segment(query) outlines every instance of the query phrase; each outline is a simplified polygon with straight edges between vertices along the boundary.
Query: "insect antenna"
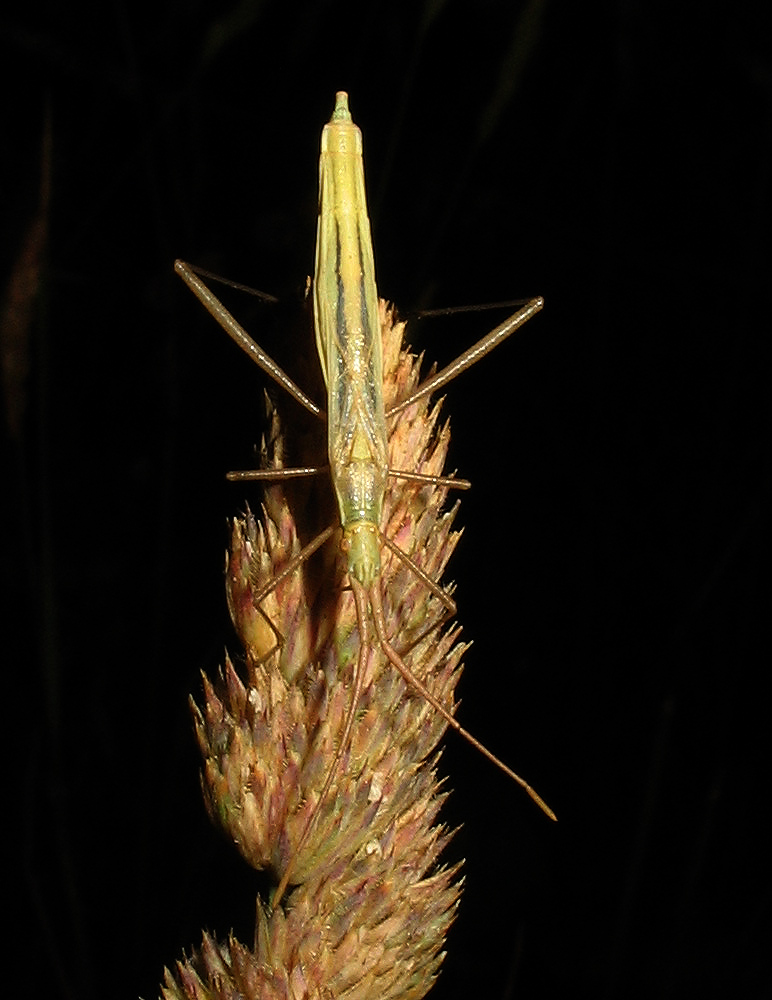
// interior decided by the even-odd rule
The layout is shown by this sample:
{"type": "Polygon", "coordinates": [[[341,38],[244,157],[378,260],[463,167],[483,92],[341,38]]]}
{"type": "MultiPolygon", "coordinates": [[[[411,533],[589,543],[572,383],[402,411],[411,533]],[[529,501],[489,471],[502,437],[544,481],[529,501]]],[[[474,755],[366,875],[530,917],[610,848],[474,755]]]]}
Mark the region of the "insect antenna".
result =
{"type": "MultiPolygon", "coordinates": [[[[529,784],[490,751],[455,719],[453,715],[409,669],[391,644],[387,637],[380,591],[376,580],[367,593],[358,581],[352,580],[355,597],[359,593],[368,595],[378,642],[385,656],[400,673],[408,684],[416,690],[446,721],[455,731],[491,762],[524,789],[536,804],[553,820],[557,820],[555,813],[529,784]]],[[[359,610],[359,602],[364,598],[360,595],[357,604],[359,610]]]]}
{"type": "MultiPolygon", "coordinates": [[[[349,584],[354,596],[360,643],[352,691],[343,732],[327,774],[315,808],[308,819],[271,901],[271,911],[279,905],[290,883],[296,861],[310,834],[339,769],[340,763],[350,741],[358,705],[363,691],[368,648],[368,604],[370,609],[378,645],[386,658],[399,672],[407,684],[429,703],[461,737],[522,788],[550,819],[557,821],[555,813],[532,787],[459,723],[454,716],[408,667],[387,636],[381,593],[382,580],[379,576],[368,589],[355,576],[349,575],[349,584]]],[[[456,614],[457,607],[450,595],[431,578],[418,564],[383,533],[379,532],[380,541],[406,565],[444,606],[444,612],[417,637],[404,652],[414,647],[456,614]]],[[[326,541],[332,532],[332,528],[314,540],[314,550],[326,541]]],[[[302,561],[297,556],[293,565],[283,570],[282,579],[302,561]]],[[[444,477],[423,477],[416,474],[418,478],[432,481],[444,477]]]]}
{"type": "MultiPolygon", "coordinates": [[[[349,744],[358,706],[364,686],[367,653],[370,647],[367,634],[366,598],[360,584],[352,577],[351,582],[355,600],[357,620],[360,633],[360,642],[350,703],[347,713],[343,732],[317,801],[316,807],[308,818],[278,886],[272,897],[270,907],[270,913],[279,905],[289,885],[296,861],[309,836],[338,771],[339,765],[345,751],[349,744]]],[[[329,528],[330,535],[333,529],[329,528]]]]}

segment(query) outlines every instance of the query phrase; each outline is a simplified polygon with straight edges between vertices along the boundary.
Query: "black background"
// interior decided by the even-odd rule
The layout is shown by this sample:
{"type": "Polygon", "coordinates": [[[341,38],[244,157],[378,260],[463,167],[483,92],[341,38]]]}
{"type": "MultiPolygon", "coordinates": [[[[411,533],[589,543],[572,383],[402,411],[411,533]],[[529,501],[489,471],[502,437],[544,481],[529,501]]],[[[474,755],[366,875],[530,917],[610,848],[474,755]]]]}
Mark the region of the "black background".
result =
{"type": "MultiPolygon", "coordinates": [[[[23,882],[5,970],[22,977],[24,995],[86,999],[156,997],[163,967],[199,941],[202,928],[251,940],[255,878],[205,819],[186,697],[234,644],[221,585],[226,519],[258,493],[223,482],[226,469],[247,467],[261,430],[263,380],[171,273],[177,255],[294,302],[313,263],[319,133],[341,88],[363,133],[379,290],[405,310],[545,295],[545,312],[446,393],[455,432],[450,465],[475,483],[459,514],[466,532],[451,566],[466,637],[471,639],[459,718],[537,787],[561,818],[555,827],[470,748],[449,737],[444,761],[454,792],[445,818],[462,827],[448,858],[466,857],[467,888],[434,998],[766,996],[771,989],[768,786],[769,320],[760,303],[769,275],[772,72],[768,34],[754,6],[613,2],[257,3],[117,3],[29,4],[2,19],[3,142],[2,261],[6,284],[37,214],[48,234],[31,280],[38,292],[30,326],[21,328],[31,364],[26,378],[6,381],[2,525],[4,653],[6,880],[23,882]],[[39,212],[41,176],[50,177],[50,195],[39,212]]],[[[417,322],[410,340],[445,364],[502,316],[483,313],[417,322]]],[[[246,297],[239,313],[264,346],[291,370],[298,337],[246,297]]]]}

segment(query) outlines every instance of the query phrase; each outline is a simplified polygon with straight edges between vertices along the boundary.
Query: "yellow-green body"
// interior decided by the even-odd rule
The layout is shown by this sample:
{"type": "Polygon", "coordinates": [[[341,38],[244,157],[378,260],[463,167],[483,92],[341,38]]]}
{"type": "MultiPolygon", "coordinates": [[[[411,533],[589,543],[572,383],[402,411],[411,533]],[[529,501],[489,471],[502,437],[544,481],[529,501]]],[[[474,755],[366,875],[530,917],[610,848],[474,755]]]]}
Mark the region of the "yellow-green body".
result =
{"type": "MultiPolygon", "coordinates": [[[[320,803],[324,802],[350,738],[366,677],[369,617],[382,654],[404,678],[455,730],[518,784],[555,820],[555,814],[529,785],[458,723],[451,710],[414,675],[388,637],[382,599],[381,550],[383,545],[413,573],[446,610],[428,629],[426,635],[456,613],[453,600],[426,571],[380,530],[388,476],[443,488],[467,488],[465,480],[427,475],[405,468],[389,469],[383,394],[382,346],[372,244],[365,194],[361,133],[350,117],[347,94],[338,92],[333,116],[324,128],[321,142],[319,212],[313,294],[317,348],[327,391],[328,450],[330,473],[337,500],[360,639],[360,647],[349,707],[340,741],[320,792],[274,895],[273,906],[281,900],[292,877],[294,862],[312,829],[320,803]]],[[[175,270],[243,351],[307,410],[320,417],[321,411],[255,342],[186,263],[177,260],[175,270]]],[[[543,307],[542,298],[532,299],[447,366],[435,373],[389,408],[389,418],[435,392],[487,354],[543,307]]],[[[267,583],[251,596],[251,606],[261,612],[261,602],[292,574],[329,538],[334,529],[328,526],[267,583]]],[[[318,473],[320,468],[273,468],[228,474],[230,479],[280,479],[318,473]]],[[[271,649],[262,654],[272,653],[284,638],[272,625],[271,649]]]]}
{"type": "Polygon", "coordinates": [[[319,212],[313,292],[317,347],[328,394],[328,451],[332,480],[339,508],[349,574],[369,588],[381,572],[379,530],[388,470],[387,438],[382,391],[382,347],[371,235],[365,195],[361,132],[351,119],[346,93],[336,94],[336,108],[330,121],[324,128],[321,142],[319,212]]]}

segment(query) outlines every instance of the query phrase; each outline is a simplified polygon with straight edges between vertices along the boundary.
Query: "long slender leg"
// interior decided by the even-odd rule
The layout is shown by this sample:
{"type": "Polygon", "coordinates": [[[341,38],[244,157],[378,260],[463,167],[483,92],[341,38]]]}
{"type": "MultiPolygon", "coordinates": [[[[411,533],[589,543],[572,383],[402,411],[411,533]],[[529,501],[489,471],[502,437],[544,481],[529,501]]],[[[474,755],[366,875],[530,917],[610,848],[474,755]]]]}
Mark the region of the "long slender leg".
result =
{"type": "MultiPolygon", "coordinates": [[[[304,467],[233,471],[226,473],[226,478],[231,481],[275,480],[313,476],[329,471],[329,465],[318,467],[304,467]]],[[[442,477],[389,469],[388,473],[389,477],[406,481],[442,487],[461,489],[471,489],[471,481],[459,479],[454,476],[442,477]]]]}
{"type": "Polygon", "coordinates": [[[419,578],[424,585],[443,605],[445,609],[443,613],[439,618],[424,629],[419,636],[415,638],[403,652],[403,654],[413,648],[435,630],[442,627],[446,621],[455,616],[457,609],[457,605],[446,591],[421,568],[418,564],[382,532],[379,532],[381,542],[391,551],[419,578]]]}
{"type": "MultiPolygon", "coordinates": [[[[380,541],[388,548],[420,579],[431,593],[441,601],[445,609],[441,616],[421,632],[403,651],[403,655],[418,644],[429,634],[439,628],[457,613],[457,606],[445,589],[438,585],[418,564],[383,533],[379,531],[380,541]]],[[[464,489],[471,489],[471,482],[453,477],[440,477],[389,469],[388,473],[390,477],[433,486],[464,489]]]]}
{"type": "Polygon", "coordinates": [[[450,364],[420,385],[412,394],[392,407],[386,414],[387,419],[405,408],[424,396],[436,391],[473,365],[518,329],[534,315],[543,308],[544,298],[538,297],[533,299],[481,339],[450,364]]]}
{"type": "MultiPolygon", "coordinates": [[[[185,268],[201,278],[208,279],[233,289],[250,295],[270,304],[277,304],[281,301],[276,297],[267,293],[257,290],[252,287],[221,276],[197,265],[189,265],[184,262],[180,262],[185,268]]],[[[419,315],[435,315],[432,310],[419,315]]],[[[462,307],[462,312],[467,310],[474,307],[462,307]]],[[[436,315],[443,315],[440,310],[436,315]]],[[[451,308],[450,312],[456,311],[451,308]]],[[[492,308],[496,307],[495,303],[492,308]]]]}
{"type": "Polygon", "coordinates": [[[329,526],[319,534],[309,543],[275,576],[252,598],[252,602],[268,624],[276,638],[276,644],[266,653],[261,658],[261,662],[265,660],[283,645],[284,638],[273,623],[268,614],[261,608],[261,602],[271,593],[286,579],[290,576],[316,551],[329,539],[335,530],[335,526],[329,526]]]}
{"type": "Polygon", "coordinates": [[[259,346],[185,261],[177,260],[175,264],[175,271],[182,279],[208,311],[241,349],[267,374],[303,406],[315,416],[324,419],[324,413],[259,346]]]}
{"type": "Polygon", "coordinates": [[[387,475],[391,478],[441,487],[460,489],[469,489],[472,485],[470,481],[456,478],[455,476],[441,477],[399,470],[389,469],[387,475]]]}
{"type": "Polygon", "coordinates": [[[286,468],[235,471],[226,473],[226,479],[233,482],[240,481],[269,480],[280,480],[294,478],[314,476],[330,470],[328,466],[320,467],[286,468]]]}

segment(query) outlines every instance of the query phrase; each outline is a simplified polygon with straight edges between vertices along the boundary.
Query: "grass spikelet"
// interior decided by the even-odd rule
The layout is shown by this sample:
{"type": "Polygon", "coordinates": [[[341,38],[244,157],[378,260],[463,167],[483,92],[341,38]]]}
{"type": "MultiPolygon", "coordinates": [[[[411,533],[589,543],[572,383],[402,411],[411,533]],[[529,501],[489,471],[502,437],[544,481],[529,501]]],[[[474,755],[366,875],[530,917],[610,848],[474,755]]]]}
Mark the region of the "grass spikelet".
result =
{"type": "MultiPolygon", "coordinates": [[[[260,520],[249,511],[232,522],[225,583],[231,615],[244,652],[237,665],[228,657],[216,683],[204,678],[203,699],[192,708],[203,761],[202,784],[208,813],[252,867],[269,872],[276,885],[292,860],[291,888],[281,905],[270,911],[267,900],[258,899],[255,938],[251,945],[204,935],[200,948],[167,972],[162,992],[166,1000],[210,998],[288,998],[347,996],[347,1000],[420,998],[429,990],[441,965],[445,934],[453,919],[460,890],[457,866],[442,865],[441,855],[451,835],[436,819],[444,797],[437,774],[438,745],[447,724],[403,679],[373,642],[353,731],[324,802],[319,797],[343,732],[361,638],[337,534],[256,606],[254,598],[288,565],[318,528],[292,516],[294,511],[326,508],[329,481],[299,487],[321,491],[303,504],[277,484],[267,488],[260,520]],[[297,848],[308,820],[319,809],[299,854],[297,848]]],[[[381,590],[388,635],[411,671],[451,709],[464,648],[455,626],[427,631],[442,615],[442,604],[409,568],[384,547],[381,590]]],[[[460,535],[451,528],[455,510],[445,511],[446,488],[391,479],[386,493],[382,528],[435,581],[441,574],[460,535]]],[[[423,398],[392,419],[389,434],[390,466],[431,475],[441,475],[449,438],[448,425],[439,426],[439,408],[423,398]]],[[[401,347],[405,326],[381,303],[386,409],[417,384],[419,360],[401,347]]],[[[284,443],[274,424],[272,458],[283,453],[284,443]]]]}

